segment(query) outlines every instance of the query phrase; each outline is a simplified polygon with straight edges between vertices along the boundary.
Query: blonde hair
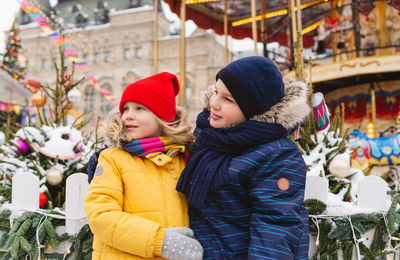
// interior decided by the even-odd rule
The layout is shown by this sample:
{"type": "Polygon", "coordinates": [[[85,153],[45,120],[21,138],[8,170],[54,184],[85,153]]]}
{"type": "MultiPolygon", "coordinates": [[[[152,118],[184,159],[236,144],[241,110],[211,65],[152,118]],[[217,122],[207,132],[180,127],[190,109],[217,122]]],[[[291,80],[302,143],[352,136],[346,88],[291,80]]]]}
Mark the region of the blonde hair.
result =
{"type": "MultiPolygon", "coordinates": [[[[190,151],[194,141],[194,136],[191,132],[191,126],[187,122],[187,115],[184,109],[180,107],[177,107],[177,113],[176,120],[171,123],[167,123],[156,116],[157,120],[160,125],[161,129],[161,135],[169,139],[175,143],[179,145],[185,145],[190,151]]],[[[122,144],[129,142],[133,140],[128,134],[125,128],[122,123],[121,116],[118,110],[113,109],[108,115],[108,122],[105,128],[105,133],[106,143],[111,146],[117,147],[121,148],[122,144]]]]}

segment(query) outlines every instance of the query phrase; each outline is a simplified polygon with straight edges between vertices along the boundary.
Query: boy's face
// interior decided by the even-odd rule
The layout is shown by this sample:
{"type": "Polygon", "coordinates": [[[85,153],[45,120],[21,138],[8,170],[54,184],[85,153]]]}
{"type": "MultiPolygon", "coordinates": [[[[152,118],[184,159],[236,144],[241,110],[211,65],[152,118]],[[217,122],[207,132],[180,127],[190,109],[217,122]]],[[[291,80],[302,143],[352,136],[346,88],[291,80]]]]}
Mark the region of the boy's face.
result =
{"type": "Polygon", "coordinates": [[[139,103],[129,101],[123,104],[123,113],[121,119],[123,125],[128,133],[129,136],[135,140],[146,138],[161,136],[161,127],[157,119],[156,115],[147,108],[139,103]]]}
{"type": "Polygon", "coordinates": [[[210,116],[210,125],[215,128],[221,128],[229,126],[233,124],[237,124],[245,121],[246,119],[238,105],[225,85],[221,79],[218,79],[215,86],[215,92],[211,97],[209,103],[211,109],[210,116]]]}

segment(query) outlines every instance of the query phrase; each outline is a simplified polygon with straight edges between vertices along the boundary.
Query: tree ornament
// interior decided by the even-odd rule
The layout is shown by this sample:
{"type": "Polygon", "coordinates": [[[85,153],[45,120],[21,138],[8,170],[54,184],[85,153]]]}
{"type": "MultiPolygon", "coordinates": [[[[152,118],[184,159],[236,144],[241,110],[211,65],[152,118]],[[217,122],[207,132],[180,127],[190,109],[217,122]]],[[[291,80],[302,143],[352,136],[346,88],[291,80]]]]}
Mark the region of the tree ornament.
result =
{"type": "Polygon", "coordinates": [[[29,147],[27,143],[21,139],[17,139],[15,143],[15,147],[17,148],[16,154],[17,156],[23,154],[27,154],[29,151],[29,147]]]}
{"type": "Polygon", "coordinates": [[[64,76],[64,85],[63,83],[64,89],[65,89],[71,86],[72,82],[71,75],[66,73],[64,76]]]}
{"type": "Polygon", "coordinates": [[[3,145],[5,143],[6,139],[6,137],[4,133],[0,131],[0,145],[3,145]]]}
{"type": "Polygon", "coordinates": [[[81,142],[79,142],[74,148],[74,152],[78,154],[79,153],[85,152],[84,151],[84,144],[81,142]]]}
{"type": "Polygon", "coordinates": [[[28,78],[26,81],[26,87],[30,89],[33,92],[39,90],[41,87],[39,79],[33,78],[28,78]]]}
{"type": "Polygon", "coordinates": [[[312,95],[312,103],[315,120],[316,128],[318,131],[322,131],[328,127],[330,122],[329,118],[329,114],[325,101],[323,94],[320,92],[318,92],[312,95]]]}
{"type": "Polygon", "coordinates": [[[44,207],[47,201],[47,196],[44,192],[40,192],[39,195],[39,207],[42,208],[44,207]]]}
{"type": "Polygon", "coordinates": [[[46,96],[39,92],[38,92],[34,94],[31,99],[32,103],[32,104],[38,108],[39,108],[45,105],[46,103],[46,96]]]}
{"type": "Polygon", "coordinates": [[[69,102],[73,104],[76,110],[78,108],[81,100],[82,95],[80,91],[79,91],[76,87],[72,89],[67,93],[67,97],[69,101],[69,102]]]}
{"type": "Polygon", "coordinates": [[[343,178],[349,175],[350,173],[350,160],[348,155],[346,154],[340,154],[334,157],[329,165],[329,170],[332,175],[339,178],[343,178]]]}
{"type": "Polygon", "coordinates": [[[60,184],[63,178],[63,175],[59,169],[55,167],[51,167],[46,173],[46,180],[49,184],[54,186],[60,184]]]}

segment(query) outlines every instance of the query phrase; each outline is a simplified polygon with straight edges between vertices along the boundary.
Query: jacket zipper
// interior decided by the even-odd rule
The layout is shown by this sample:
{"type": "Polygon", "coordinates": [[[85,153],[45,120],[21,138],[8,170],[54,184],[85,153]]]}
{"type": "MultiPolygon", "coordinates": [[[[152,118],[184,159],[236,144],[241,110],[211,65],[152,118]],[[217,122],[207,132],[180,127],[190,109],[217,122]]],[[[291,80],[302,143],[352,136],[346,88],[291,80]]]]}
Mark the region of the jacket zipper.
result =
{"type": "MultiPolygon", "coordinates": [[[[182,216],[181,214],[182,220],[182,224],[184,224],[186,223],[186,219],[185,217],[186,213],[189,214],[189,208],[188,203],[185,203],[185,198],[183,194],[177,191],[180,199],[182,209],[184,209],[182,216]]],[[[176,162],[177,164],[176,168],[179,169],[180,169],[180,161],[179,158],[176,162]]],[[[187,225],[190,226],[190,219],[187,225]]],[[[180,176],[180,174],[178,177],[178,181],[180,176]]]]}

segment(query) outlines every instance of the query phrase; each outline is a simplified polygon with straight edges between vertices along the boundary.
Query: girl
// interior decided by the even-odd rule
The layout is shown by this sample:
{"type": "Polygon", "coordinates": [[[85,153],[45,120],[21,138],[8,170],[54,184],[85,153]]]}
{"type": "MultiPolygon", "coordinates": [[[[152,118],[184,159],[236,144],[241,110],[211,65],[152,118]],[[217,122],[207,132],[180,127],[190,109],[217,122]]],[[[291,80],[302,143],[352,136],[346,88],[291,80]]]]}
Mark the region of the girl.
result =
{"type": "Polygon", "coordinates": [[[196,260],[202,258],[202,248],[198,241],[194,239],[192,230],[188,228],[189,222],[187,210],[187,203],[183,194],[178,193],[175,189],[178,178],[185,164],[184,154],[186,147],[192,143],[193,137],[182,113],[176,113],[175,98],[179,91],[179,84],[175,75],[165,72],[138,81],[127,86],[122,95],[119,108],[119,113],[112,118],[106,128],[106,135],[112,142],[114,147],[102,151],[84,204],[89,225],[94,235],[92,259],[168,259],[191,259],[196,260]]]}
{"type": "Polygon", "coordinates": [[[307,104],[308,86],[302,82],[292,82],[285,84],[277,67],[265,57],[247,57],[230,63],[216,75],[217,82],[207,107],[198,115],[196,132],[197,139],[192,157],[179,178],[177,189],[187,195],[189,205],[190,225],[204,249],[204,259],[308,259],[308,214],[303,204],[306,170],[306,166],[297,147],[287,136],[306,117],[310,110],[307,104]]]}

